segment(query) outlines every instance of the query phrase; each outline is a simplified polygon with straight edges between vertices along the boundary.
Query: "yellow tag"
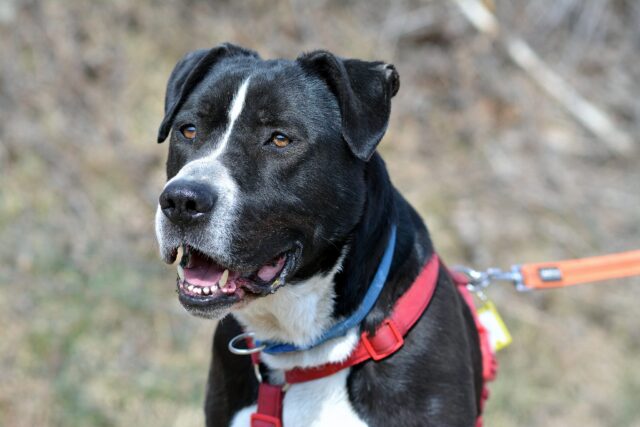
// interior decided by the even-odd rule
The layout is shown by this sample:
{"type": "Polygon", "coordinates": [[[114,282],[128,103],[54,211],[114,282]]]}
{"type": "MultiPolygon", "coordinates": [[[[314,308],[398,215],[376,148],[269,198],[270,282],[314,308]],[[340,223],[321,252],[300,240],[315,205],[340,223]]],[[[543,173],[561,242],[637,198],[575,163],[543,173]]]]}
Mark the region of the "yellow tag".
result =
{"type": "Polygon", "coordinates": [[[492,301],[488,300],[484,302],[484,304],[477,309],[479,319],[483,326],[487,329],[491,346],[494,351],[498,351],[506,347],[511,344],[512,338],[505,324],[492,301]]]}

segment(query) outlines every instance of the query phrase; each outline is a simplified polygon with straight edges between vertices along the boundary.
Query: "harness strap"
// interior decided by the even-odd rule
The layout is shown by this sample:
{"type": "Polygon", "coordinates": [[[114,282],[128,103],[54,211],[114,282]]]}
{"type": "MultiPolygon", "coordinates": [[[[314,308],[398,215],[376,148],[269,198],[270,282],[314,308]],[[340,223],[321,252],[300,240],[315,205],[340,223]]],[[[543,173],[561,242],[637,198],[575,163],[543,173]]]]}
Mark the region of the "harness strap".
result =
{"type": "Polygon", "coordinates": [[[457,286],[458,290],[472,313],[478,333],[482,360],[482,365],[483,387],[480,398],[480,413],[476,420],[476,427],[483,427],[482,415],[486,401],[488,400],[490,393],[487,384],[495,379],[497,373],[498,365],[497,359],[490,343],[489,331],[484,327],[480,321],[472,296],[467,287],[469,280],[465,275],[454,271],[449,272],[457,286]]]}
{"type": "Polygon", "coordinates": [[[310,368],[295,368],[285,372],[285,381],[290,384],[309,381],[331,375],[345,368],[356,365],[370,359],[377,361],[383,359],[396,352],[404,343],[404,337],[417,321],[428,306],[433,296],[436,287],[440,263],[438,256],[434,254],[409,289],[398,299],[390,316],[384,320],[376,330],[374,336],[369,336],[366,332],[362,333],[358,344],[347,359],[338,363],[332,363],[310,368]]]}
{"type": "Polygon", "coordinates": [[[483,364],[483,380],[486,382],[494,380],[497,373],[497,359],[490,343],[489,332],[480,321],[471,293],[467,288],[468,280],[464,274],[452,271],[450,274],[457,286],[458,290],[467,304],[473,316],[478,333],[483,364]]]}
{"type": "MultiPolygon", "coordinates": [[[[441,263],[435,253],[425,266],[409,289],[398,299],[390,316],[385,319],[372,337],[365,332],[361,334],[360,341],[347,359],[338,363],[332,363],[310,368],[295,368],[285,372],[285,383],[290,384],[310,381],[332,375],[343,369],[359,364],[370,359],[377,361],[384,359],[399,350],[404,345],[404,337],[416,323],[427,308],[433,297],[437,283],[441,263]]],[[[480,414],[489,395],[486,383],[495,378],[497,367],[495,356],[490,346],[488,332],[479,321],[471,295],[467,288],[468,280],[463,274],[452,272],[451,274],[459,292],[472,312],[479,335],[482,358],[484,383],[480,405],[480,414]]],[[[259,386],[257,412],[251,415],[251,427],[282,427],[282,405],[284,394],[283,386],[273,385],[261,382],[259,386]]],[[[259,353],[251,354],[254,367],[259,363],[259,353]]],[[[476,427],[482,427],[482,418],[479,414],[476,421],[476,427]]],[[[248,347],[253,347],[252,341],[247,339],[248,347]]]]}
{"type": "Polygon", "coordinates": [[[283,387],[278,385],[273,385],[262,382],[259,385],[258,395],[257,412],[252,414],[251,415],[251,427],[282,427],[282,419],[283,387]]]}

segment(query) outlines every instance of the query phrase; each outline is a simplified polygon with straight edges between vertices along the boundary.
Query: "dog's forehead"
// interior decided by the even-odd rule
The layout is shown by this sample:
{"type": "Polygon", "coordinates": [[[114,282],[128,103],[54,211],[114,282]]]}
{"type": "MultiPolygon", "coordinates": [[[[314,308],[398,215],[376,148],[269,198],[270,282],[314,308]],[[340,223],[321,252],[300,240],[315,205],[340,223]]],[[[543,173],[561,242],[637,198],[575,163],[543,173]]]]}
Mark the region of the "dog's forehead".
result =
{"type": "Polygon", "coordinates": [[[319,79],[305,73],[296,61],[282,60],[255,60],[249,61],[231,61],[211,70],[210,72],[184,104],[183,111],[194,111],[199,117],[225,120],[224,116],[240,86],[248,80],[245,110],[255,113],[255,118],[261,122],[266,123],[282,118],[282,114],[303,113],[315,104],[309,101],[317,98],[326,87],[319,79]]]}

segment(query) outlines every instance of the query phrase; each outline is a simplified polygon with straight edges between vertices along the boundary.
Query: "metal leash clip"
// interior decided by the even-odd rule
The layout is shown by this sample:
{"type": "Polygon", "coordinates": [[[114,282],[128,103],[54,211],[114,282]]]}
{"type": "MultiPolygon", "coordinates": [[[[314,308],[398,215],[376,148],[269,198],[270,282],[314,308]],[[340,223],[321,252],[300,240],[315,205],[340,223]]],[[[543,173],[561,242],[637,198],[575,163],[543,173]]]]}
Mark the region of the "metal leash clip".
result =
{"type": "Polygon", "coordinates": [[[524,284],[522,272],[519,265],[513,265],[510,271],[504,271],[498,268],[490,268],[484,271],[479,271],[468,267],[460,266],[454,267],[454,271],[464,274],[469,280],[468,289],[475,293],[482,299],[486,299],[483,290],[487,288],[490,284],[497,281],[506,282],[510,282],[515,286],[516,290],[522,292],[532,290],[524,284]]]}

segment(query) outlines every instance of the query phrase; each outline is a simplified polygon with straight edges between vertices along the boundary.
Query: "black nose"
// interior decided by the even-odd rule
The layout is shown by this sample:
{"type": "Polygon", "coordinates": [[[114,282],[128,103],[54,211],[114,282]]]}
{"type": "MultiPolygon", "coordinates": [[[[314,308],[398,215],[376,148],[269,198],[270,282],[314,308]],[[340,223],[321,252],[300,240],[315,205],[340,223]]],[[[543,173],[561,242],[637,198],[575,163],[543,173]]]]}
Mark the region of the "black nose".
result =
{"type": "Polygon", "coordinates": [[[203,183],[190,180],[179,179],[166,186],[159,199],[159,203],[162,210],[166,217],[174,223],[179,225],[183,225],[205,216],[212,211],[217,198],[216,194],[210,186],[203,183]]]}

